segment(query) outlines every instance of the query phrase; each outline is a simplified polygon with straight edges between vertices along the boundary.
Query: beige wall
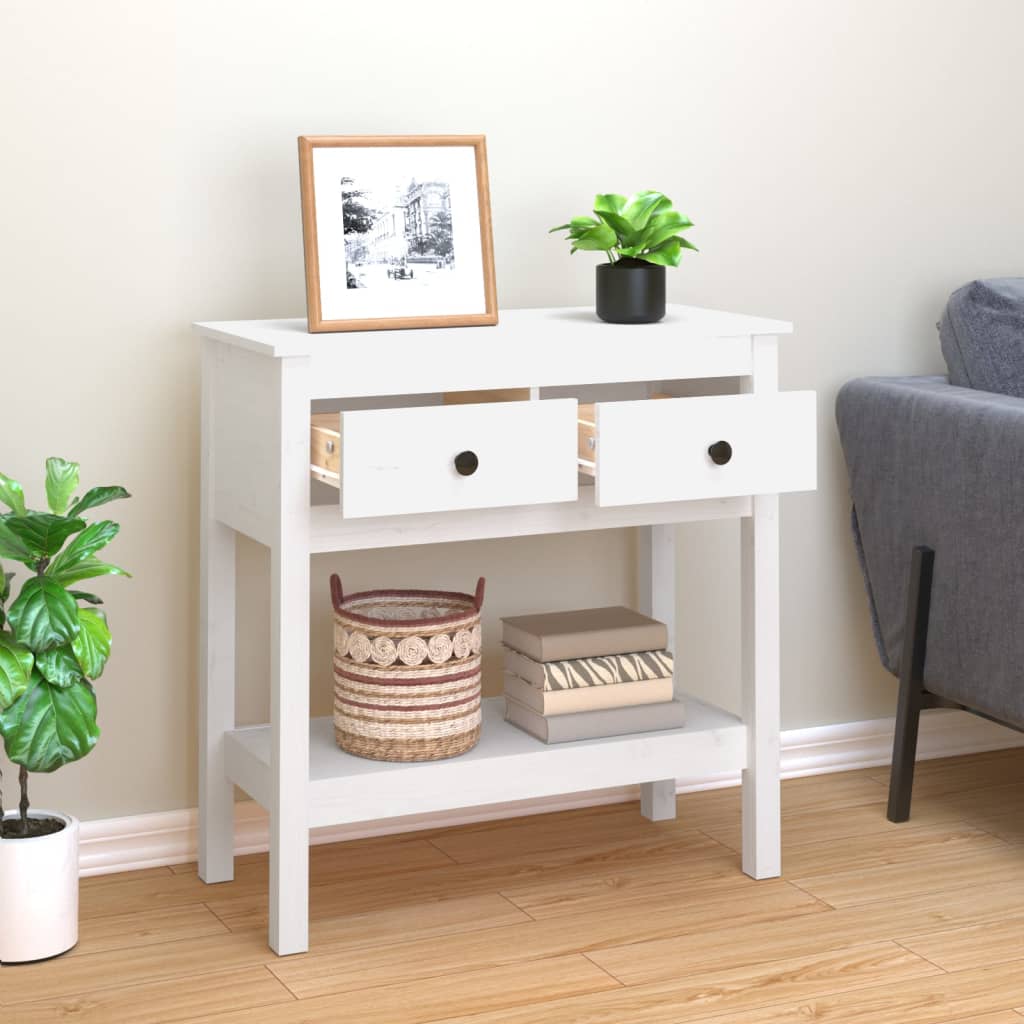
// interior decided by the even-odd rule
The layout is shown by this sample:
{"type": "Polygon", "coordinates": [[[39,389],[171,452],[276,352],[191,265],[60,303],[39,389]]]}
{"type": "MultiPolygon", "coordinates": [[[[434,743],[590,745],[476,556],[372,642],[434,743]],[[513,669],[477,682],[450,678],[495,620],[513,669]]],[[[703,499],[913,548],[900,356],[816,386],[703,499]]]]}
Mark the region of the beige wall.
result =
{"type": "MultiPolygon", "coordinates": [[[[703,251],[670,278],[671,299],[792,319],[798,328],[782,351],[783,383],[820,391],[820,491],[783,501],[784,725],[789,728],[886,716],[893,710],[893,686],[876,664],[846,526],[847,506],[831,411],[836,387],[854,374],[929,372],[941,367],[933,325],[945,295],[965,278],[1021,272],[1024,144],[1018,126],[1024,79],[1024,6],[1015,0],[711,0],[524,2],[162,2],[12,3],[0,4],[0,95],[4,96],[0,261],[3,340],[0,467],[38,491],[47,454],[79,458],[90,483],[124,482],[136,497],[118,509],[125,528],[111,555],[135,572],[135,580],[103,582],[117,647],[99,687],[103,740],[89,760],[35,783],[35,798],[92,819],[195,804],[197,357],[187,324],[195,319],[296,315],[304,308],[294,137],[300,133],[484,132],[488,135],[500,303],[507,307],[590,302],[594,260],[546,236],[547,227],[585,209],[593,192],[661,187],[698,223],[692,236],[703,251]]],[[[314,561],[316,707],[328,707],[325,575],[339,564],[349,585],[426,583],[468,587],[481,572],[490,578],[487,628],[493,645],[498,615],[539,607],[632,599],[632,535],[620,533],[482,543],[314,561]]],[[[682,531],[680,656],[696,690],[736,701],[736,526],[716,524],[682,531]]],[[[266,563],[258,548],[243,544],[242,718],[260,720],[266,700],[266,563]]]]}

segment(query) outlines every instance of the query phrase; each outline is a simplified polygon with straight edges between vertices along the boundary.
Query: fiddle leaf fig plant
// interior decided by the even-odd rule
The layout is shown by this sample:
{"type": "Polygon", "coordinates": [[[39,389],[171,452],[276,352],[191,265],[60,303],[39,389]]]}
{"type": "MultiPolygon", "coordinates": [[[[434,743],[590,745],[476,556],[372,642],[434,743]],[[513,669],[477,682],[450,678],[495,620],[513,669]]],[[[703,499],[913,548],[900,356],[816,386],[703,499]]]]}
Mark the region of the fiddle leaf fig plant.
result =
{"type": "Polygon", "coordinates": [[[0,790],[0,839],[29,835],[28,773],[49,773],[90,753],[99,737],[94,681],[101,676],[111,651],[111,636],[104,613],[94,607],[103,601],[92,593],[71,588],[81,580],[111,575],[128,576],[126,571],[95,556],[117,535],[120,525],[108,519],[87,524],[82,513],[131,495],[121,486],[95,487],[74,500],[79,484],[79,464],[52,457],[46,463],[47,512],[27,508],[22,486],[0,472],[0,503],[9,510],[0,515],[0,559],[22,563],[30,572],[14,596],[14,572],[0,570],[0,736],[9,759],[19,767],[20,798],[18,824],[5,824],[0,790]]]}
{"type": "Polygon", "coordinates": [[[659,191],[640,191],[629,198],[618,194],[599,194],[594,198],[593,215],[575,217],[567,223],[550,229],[549,233],[567,230],[572,253],[581,250],[604,251],[611,265],[626,259],[638,260],[653,264],[678,267],[683,249],[697,250],[695,246],[682,236],[682,232],[693,226],[689,218],[675,211],[671,200],[659,191]]]}

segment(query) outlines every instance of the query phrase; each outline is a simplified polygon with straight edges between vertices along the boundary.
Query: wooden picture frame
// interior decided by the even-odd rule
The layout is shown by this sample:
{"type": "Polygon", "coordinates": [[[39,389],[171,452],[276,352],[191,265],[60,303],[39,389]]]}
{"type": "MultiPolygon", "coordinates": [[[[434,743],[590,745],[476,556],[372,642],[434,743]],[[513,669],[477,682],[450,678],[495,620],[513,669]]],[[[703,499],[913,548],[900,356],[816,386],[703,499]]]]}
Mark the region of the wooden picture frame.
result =
{"type": "Polygon", "coordinates": [[[434,327],[494,325],[498,319],[485,136],[443,136],[300,136],[298,140],[308,322],[309,332],[335,332],[434,327]]]}

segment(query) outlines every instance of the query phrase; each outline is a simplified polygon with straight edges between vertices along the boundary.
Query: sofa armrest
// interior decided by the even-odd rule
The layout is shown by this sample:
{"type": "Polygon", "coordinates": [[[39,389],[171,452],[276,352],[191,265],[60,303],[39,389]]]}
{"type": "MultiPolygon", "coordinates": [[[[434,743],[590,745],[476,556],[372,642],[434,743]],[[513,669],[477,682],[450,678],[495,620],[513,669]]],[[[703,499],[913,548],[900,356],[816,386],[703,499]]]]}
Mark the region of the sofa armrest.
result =
{"type": "Polygon", "coordinates": [[[936,554],[924,683],[931,692],[1024,727],[1024,399],[951,386],[943,377],[916,378],[864,378],[847,383],[837,396],[836,417],[850,480],[856,540],[869,595],[880,656],[888,670],[897,672],[903,644],[903,621],[912,547],[927,544],[936,554]]]}

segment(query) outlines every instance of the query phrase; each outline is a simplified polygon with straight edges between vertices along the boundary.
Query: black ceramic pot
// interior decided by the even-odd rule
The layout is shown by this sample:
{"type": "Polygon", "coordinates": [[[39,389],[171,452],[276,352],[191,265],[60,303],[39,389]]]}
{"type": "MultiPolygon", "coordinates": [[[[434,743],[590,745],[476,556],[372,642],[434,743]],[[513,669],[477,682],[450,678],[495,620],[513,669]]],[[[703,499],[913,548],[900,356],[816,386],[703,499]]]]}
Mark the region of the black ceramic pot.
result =
{"type": "Polygon", "coordinates": [[[665,316],[665,267],[641,260],[626,258],[613,264],[609,263],[598,265],[596,269],[596,313],[603,321],[614,323],[654,323],[665,316]]]}

